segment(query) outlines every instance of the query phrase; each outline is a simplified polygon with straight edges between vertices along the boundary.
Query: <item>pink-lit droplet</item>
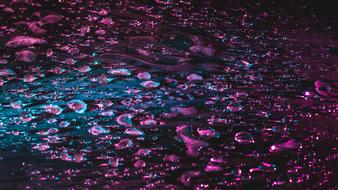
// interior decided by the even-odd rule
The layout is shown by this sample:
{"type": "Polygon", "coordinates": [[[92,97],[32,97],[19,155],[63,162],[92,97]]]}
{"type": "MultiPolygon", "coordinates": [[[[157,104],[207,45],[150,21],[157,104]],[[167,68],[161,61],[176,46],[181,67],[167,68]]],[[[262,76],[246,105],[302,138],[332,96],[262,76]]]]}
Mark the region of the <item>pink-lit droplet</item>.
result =
{"type": "Polygon", "coordinates": [[[56,105],[49,104],[51,105],[47,105],[43,107],[45,111],[45,112],[56,115],[59,115],[63,110],[60,106],[56,105]]]}
{"type": "Polygon", "coordinates": [[[87,104],[84,102],[80,100],[71,100],[73,101],[69,101],[67,104],[69,108],[77,113],[83,113],[85,112],[87,108],[87,104]]]}

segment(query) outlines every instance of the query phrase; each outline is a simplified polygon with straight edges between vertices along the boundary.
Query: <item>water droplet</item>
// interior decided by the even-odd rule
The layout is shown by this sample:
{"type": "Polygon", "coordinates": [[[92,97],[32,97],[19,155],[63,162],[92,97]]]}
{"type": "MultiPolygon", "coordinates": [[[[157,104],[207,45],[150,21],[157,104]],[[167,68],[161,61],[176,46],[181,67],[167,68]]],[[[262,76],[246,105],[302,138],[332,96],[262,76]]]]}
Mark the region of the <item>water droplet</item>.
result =
{"type": "Polygon", "coordinates": [[[197,177],[201,175],[202,174],[198,171],[188,171],[184,173],[179,179],[181,183],[185,186],[190,186],[192,183],[192,179],[193,177],[197,177]]]}
{"type": "Polygon", "coordinates": [[[46,105],[43,107],[45,111],[45,112],[56,115],[59,115],[63,110],[60,106],[56,105],[49,104],[51,105],[46,105]]]}
{"type": "Polygon", "coordinates": [[[187,76],[187,79],[190,81],[199,81],[203,80],[203,77],[199,75],[195,74],[191,74],[187,76]]]}
{"type": "Polygon", "coordinates": [[[292,150],[300,148],[300,143],[293,139],[290,140],[284,143],[279,144],[275,144],[270,147],[270,152],[276,153],[277,152],[292,150]]]}
{"type": "Polygon", "coordinates": [[[177,132],[179,136],[185,144],[186,146],[186,151],[187,155],[194,157],[196,157],[199,155],[199,151],[203,148],[208,146],[208,143],[205,142],[194,138],[191,132],[191,127],[186,125],[176,126],[176,132],[177,132]]]}
{"type": "Polygon", "coordinates": [[[157,124],[157,121],[152,119],[147,119],[140,122],[140,124],[144,126],[153,126],[157,124]]]}
{"type": "Polygon", "coordinates": [[[107,129],[101,126],[95,126],[91,127],[88,131],[90,133],[96,136],[99,135],[104,134],[108,134],[109,132],[107,129]]]}
{"type": "Polygon", "coordinates": [[[142,80],[149,80],[151,78],[151,74],[147,72],[140,72],[142,73],[138,73],[137,77],[142,80]]]}
{"type": "Polygon", "coordinates": [[[72,100],[67,103],[67,104],[69,108],[77,113],[83,113],[85,112],[87,108],[87,104],[84,102],[80,100],[72,100]]]}
{"type": "Polygon", "coordinates": [[[255,142],[253,136],[252,137],[251,133],[247,132],[238,132],[237,134],[236,132],[235,139],[236,141],[241,144],[248,144],[253,143],[255,142]]]}
{"type": "Polygon", "coordinates": [[[129,128],[125,130],[125,133],[129,135],[136,136],[142,136],[145,134],[143,132],[136,128],[129,128]]]}
{"type": "Polygon", "coordinates": [[[130,76],[131,74],[131,72],[127,69],[113,69],[109,71],[110,74],[124,76],[130,76]]]}
{"type": "Polygon", "coordinates": [[[131,140],[127,138],[123,139],[122,139],[117,143],[115,144],[115,148],[118,150],[129,148],[133,146],[133,144],[132,140],[131,140]]]}
{"type": "Polygon", "coordinates": [[[33,82],[36,78],[37,77],[35,77],[31,74],[27,74],[23,77],[23,81],[29,83],[33,82]]]}
{"type": "Polygon", "coordinates": [[[159,86],[160,84],[160,83],[153,81],[144,81],[146,82],[142,82],[141,85],[146,88],[155,88],[159,86]]]}
{"type": "Polygon", "coordinates": [[[139,160],[135,162],[134,166],[137,168],[142,168],[146,166],[146,164],[143,160],[139,160]]]}
{"type": "Polygon", "coordinates": [[[119,116],[118,116],[116,120],[118,123],[119,124],[126,127],[132,127],[133,123],[132,122],[133,115],[129,114],[123,114],[119,116]]]}
{"type": "Polygon", "coordinates": [[[15,53],[16,55],[16,60],[23,62],[31,63],[32,62],[36,60],[36,56],[33,51],[27,50],[23,50],[19,51],[15,53]]]}
{"type": "Polygon", "coordinates": [[[38,38],[27,36],[17,36],[9,40],[5,45],[8,47],[14,47],[29,46],[37,44],[43,44],[47,43],[44,39],[38,38]]]}
{"type": "Polygon", "coordinates": [[[63,18],[63,16],[55,13],[47,15],[46,16],[42,18],[42,22],[43,21],[50,24],[54,24],[60,22],[63,18]]]}

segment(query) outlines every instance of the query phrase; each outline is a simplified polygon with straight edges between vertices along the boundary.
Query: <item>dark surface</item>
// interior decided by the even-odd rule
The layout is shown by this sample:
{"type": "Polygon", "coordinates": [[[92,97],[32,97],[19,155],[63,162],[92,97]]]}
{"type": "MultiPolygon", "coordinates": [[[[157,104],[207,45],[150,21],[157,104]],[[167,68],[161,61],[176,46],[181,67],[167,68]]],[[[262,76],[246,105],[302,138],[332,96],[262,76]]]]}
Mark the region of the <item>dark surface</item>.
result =
{"type": "Polygon", "coordinates": [[[336,189],[337,143],[337,100],[338,96],[337,65],[337,20],[335,7],[331,1],[207,1],[79,1],[34,1],[15,0],[0,1],[0,189],[205,189],[336,189]],[[42,44],[25,45],[29,37],[17,41],[17,48],[6,45],[17,36],[28,36],[47,41],[42,44]],[[83,101],[87,108],[83,113],[78,113],[68,105],[74,99],[83,101]],[[49,105],[60,106],[61,114],[53,114],[44,107],[49,105]],[[131,75],[118,75],[118,69],[124,69],[131,75]],[[132,114],[130,120],[118,118],[124,114],[132,114]],[[139,77],[139,73],[151,75],[151,79],[139,77]],[[130,147],[123,148],[122,139],[130,143],[130,147]],[[154,87],[146,86],[145,81],[153,81],[154,87]],[[199,80],[189,80],[194,73],[199,80]],[[146,122],[157,122],[147,126],[146,122]],[[133,136],[130,131],[140,133],[133,136]]]}

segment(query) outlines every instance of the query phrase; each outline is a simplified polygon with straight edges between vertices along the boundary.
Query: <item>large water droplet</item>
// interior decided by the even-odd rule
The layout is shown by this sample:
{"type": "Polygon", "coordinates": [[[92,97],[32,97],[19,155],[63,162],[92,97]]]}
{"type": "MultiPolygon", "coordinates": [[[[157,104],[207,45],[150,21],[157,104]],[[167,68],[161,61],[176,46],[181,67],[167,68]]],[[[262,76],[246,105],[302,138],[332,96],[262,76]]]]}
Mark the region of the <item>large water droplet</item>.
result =
{"type": "Polygon", "coordinates": [[[47,43],[44,39],[32,37],[30,36],[17,36],[8,41],[5,45],[9,47],[15,47],[28,46],[38,44],[42,44],[47,43]]]}
{"type": "Polygon", "coordinates": [[[51,105],[46,105],[43,107],[45,111],[45,112],[56,115],[59,115],[63,110],[60,106],[56,105],[49,104],[51,105]]]}
{"type": "Polygon", "coordinates": [[[83,113],[85,112],[87,108],[87,104],[84,102],[80,100],[72,100],[67,103],[67,104],[69,108],[77,113],[83,113]]]}

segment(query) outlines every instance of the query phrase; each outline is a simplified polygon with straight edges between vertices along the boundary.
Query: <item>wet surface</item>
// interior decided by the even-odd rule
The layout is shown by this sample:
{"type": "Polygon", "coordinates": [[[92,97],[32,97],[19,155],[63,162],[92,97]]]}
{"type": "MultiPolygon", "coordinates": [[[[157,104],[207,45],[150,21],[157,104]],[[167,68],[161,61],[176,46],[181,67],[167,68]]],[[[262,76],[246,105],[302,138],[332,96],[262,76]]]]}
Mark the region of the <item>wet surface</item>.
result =
{"type": "Polygon", "coordinates": [[[267,3],[245,4],[232,2],[220,3],[161,0],[151,1],[45,1],[14,0],[0,1],[0,189],[253,189],[335,189],[336,163],[338,76],[336,23],[321,17],[311,5],[303,2],[286,4],[267,3]]]}

